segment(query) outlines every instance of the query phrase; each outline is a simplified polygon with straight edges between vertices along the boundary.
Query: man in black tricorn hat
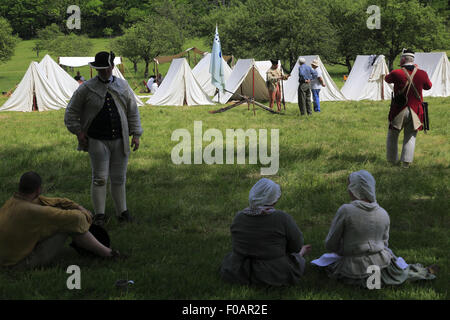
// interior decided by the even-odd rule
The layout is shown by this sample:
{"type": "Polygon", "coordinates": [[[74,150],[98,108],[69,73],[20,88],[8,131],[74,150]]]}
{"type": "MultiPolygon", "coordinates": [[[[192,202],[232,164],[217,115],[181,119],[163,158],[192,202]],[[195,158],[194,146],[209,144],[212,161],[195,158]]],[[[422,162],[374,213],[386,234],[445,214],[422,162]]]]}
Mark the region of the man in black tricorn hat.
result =
{"type": "Polygon", "coordinates": [[[129,136],[132,136],[131,146],[135,152],[139,147],[140,137],[143,132],[140,121],[139,111],[132,91],[127,82],[112,75],[115,53],[102,51],[96,54],[94,62],[88,63],[91,67],[97,69],[98,75],[82,84],[74,93],[67,107],[65,114],[65,124],[69,131],[78,137],[78,150],[87,151],[90,157],[92,170],[91,195],[95,213],[93,223],[101,226],[106,223],[105,207],[108,177],[110,180],[110,190],[115,205],[116,215],[120,222],[132,222],[133,218],[128,211],[126,201],[126,174],[128,159],[130,152],[129,136]]]}

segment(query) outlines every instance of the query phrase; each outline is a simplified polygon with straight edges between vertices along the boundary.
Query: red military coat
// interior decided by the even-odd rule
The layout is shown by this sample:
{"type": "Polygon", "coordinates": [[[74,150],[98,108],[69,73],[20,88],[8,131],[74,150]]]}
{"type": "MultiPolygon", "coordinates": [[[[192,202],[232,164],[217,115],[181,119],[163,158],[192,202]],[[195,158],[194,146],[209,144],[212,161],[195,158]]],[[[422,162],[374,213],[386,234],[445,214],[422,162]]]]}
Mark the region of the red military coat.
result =
{"type": "MultiPolygon", "coordinates": [[[[407,97],[408,101],[407,105],[402,108],[398,107],[391,107],[388,118],[390,122],[405,108],[408,106],[417,114],[422,124],[423,123],[424,117],[422,104],[423,98],[422,94],[422,90],[427,90],[431,89],[432,85],[427,73],[423,70],[418,69],[413,79],[413,82],[418,92],[421,100],[417,99],[417,98],[411,85],[410,89],[407,97]]],[[[405,86],[407,82],[407,77],[402,69],[395,69],[384,78],[387,83],[394,83],[394,92],[396,93],[402,90],[405,86]]],[[[405,70],[411,75],[413,71],[405,70]]],[[[417,130],[422,130],[424,126],[422,126],[417,130]]]]}

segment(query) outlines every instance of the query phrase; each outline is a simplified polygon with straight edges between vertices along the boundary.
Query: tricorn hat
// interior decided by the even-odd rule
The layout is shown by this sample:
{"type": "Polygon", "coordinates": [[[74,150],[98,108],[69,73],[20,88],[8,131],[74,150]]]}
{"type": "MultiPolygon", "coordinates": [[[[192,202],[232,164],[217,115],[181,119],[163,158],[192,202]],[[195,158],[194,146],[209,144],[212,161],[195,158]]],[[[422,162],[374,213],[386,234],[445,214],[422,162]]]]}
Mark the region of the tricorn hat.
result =
{"type": "MultiPolygon", "coordinates": [[[[103,227],[96,225],[92,224],[90,227],[89,232],[103,245],[109,248],[110,248],[110,244],[111,244],[109,235],[107,231],[103,227]]],[[[91,256],[94,254],[93,253],[79,246],[73,241],[70,245],[72,247],[81,255],[86,256],[91,256]]]]}
{"type": "Polygon", "coordinates": [[[278,59],[270,59],[270,60],[272,64],[273,65],[277,65],[278,63],[278,59]]]}
{"type": "Polygon", "coordinates": [[[111,51],[109,52],[104,51],[97,53],[95,56],[95,60],[94,62],[90,62],[89,64],[92,68],[99,69],[106,69],[113,66],[114,64],[115,54],[111,51]]]}

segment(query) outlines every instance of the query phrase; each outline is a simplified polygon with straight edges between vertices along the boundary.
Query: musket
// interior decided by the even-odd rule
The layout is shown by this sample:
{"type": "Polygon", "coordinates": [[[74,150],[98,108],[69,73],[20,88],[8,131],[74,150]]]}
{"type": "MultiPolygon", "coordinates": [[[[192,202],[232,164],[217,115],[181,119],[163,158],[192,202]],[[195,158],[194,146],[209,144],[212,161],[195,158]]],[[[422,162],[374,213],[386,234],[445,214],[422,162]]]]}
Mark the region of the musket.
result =
{"type": "Polygon", "coordinates": [[[428,103],[426,102],[422,102],[423,109],[424,115],[424,121],[423,125],[424,133],[426,133],[430,130],[429,127],[429,122],[428,107],[428,103]]]}
{"type": "Polygon", "coordinates": [[[280,65],[281,70],[281,74],[282,76],[281,80],[282,96],[282,101],[284,108],[285,111],[286,109],[285,100],[284,91],[284,87],[283,83],[284,79],[283,67],[281,66],[280,65]]]}

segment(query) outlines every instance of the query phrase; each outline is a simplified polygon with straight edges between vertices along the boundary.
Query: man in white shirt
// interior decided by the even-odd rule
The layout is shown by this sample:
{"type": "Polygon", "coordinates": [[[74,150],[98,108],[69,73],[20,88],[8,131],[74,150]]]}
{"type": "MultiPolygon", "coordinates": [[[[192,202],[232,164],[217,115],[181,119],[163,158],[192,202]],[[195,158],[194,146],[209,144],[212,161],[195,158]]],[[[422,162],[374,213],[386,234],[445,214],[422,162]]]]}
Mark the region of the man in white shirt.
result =
{"type": "Polygon", "coordinates": [[[312,68],[317,72],[317,77],[312,80],[311,83],[311,89],[313,97],[313,101],[314,111],[316,112],[320,112],[320,102],[319,97],[320,89],[325,86],[325,84],[322,76],[322,72],[318,64],[319,63],[317,59],[314,59],[311,64],[312,68]]]}
{"type": "Polygon", "coordinates": [[[150,93],[152,89],[152,86],[155,80],[155,76],[152,75],[149,79],[147,83],[147,88],[149,91],[150,93]]]}

